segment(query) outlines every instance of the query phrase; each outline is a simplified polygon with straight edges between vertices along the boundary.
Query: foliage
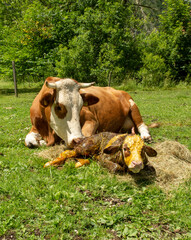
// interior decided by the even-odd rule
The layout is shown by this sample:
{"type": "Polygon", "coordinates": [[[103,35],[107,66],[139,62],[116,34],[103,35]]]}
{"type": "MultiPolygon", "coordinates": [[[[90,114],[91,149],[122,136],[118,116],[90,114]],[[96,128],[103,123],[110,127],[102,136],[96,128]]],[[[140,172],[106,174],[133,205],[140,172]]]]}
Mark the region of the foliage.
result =
{"type": "Polygon", "coordinates": [[[40,0],[26,0],[22,1],[18,0],[1,0],[0,5],[0,49],[1,53],[0,60],[1,64],[0,69],[0,77],[6,79],[12,79],[11,60],[16,62],[17,77],[19,82],[30,81],[39,81],[44,79],[49,76],[71,77],[84,82],[92,80],[103,86],[107,85],[109,81],[116,85],[120,84],[130,78],[137,83],[141,83],[145,86],[162,86],[172,83],[176,84],[181,81],[190,82],[190,54],[191,26],[190,5],[189,1],[183,0],[157,0],[155,1],[141,0],[120,1],[106,0],[67,1],[53,0],[44,1],[40,0]]]}
{"type": "Polygon", "coordinates": [[[60,58],[56,65],[57,66],[57,70],[60,76],[67,76],[77,78],[87,82],[90,78],[96,81],[101,85],[106,85],[109,73],[112,72],[113,78],[119,79],[125,76],[128,71],[133,71],[137,66],[140,55],[139,51],[136,46],[136,41],[131,35],[130,31],[133,27],[133,23],[137,21],[132,17],[132,13],[130,8],[121,4],[118,1],[113,3],[100,1],[94,9],[87,7],[83,11],[83,16],[81,13],[77,20],[79,23],[75,29],[75,36],[69,41],[67,46],[61,45],[58,54],[60,58]]]}
{"type": "Polygon", "coordinates": [[[144,84],[147,85],[153,85],[157,86],[173,83],[177,84],[178,82],[183,81],[190,83],[191,49],[190,43],[191,39],[191,21],[190,6],[183,0],[177,0],[175,1],[167,0],[164,2],[165,8],[160,16],[160,27],[158,30],[154,29],[152,33],[148,35],[144,42],[143,46],[146,46],[143,51],[144,54],[143,65],[139,72],[139,76],[141,76],[144,84]]]}
{"type": "MultiPolygon", "coordinates": [[[[30,128],[29,108],[38,91],[32,91],[33,85],[29,88],[23,87],[19,83],[19,97],[15,98],[14,93],[5,93],[0,95],[0,183],[0,238],[5,239],[98,239],[115,239],[119,238],[126,239],[190,239],[191,209],[190,193],[191,189],[191,180],[170,193],[166,193],[154,184],[143,182],[136,186],[131,185],[128,181],[120,180],[119,176],[115,176],[109,173],[92,160],[90,166],[74,169],[74,163],[65,164],[63,168],[43,168],[44,161],[35,154],[43,149],[29,149],[24,146],[24,139],[30,128]]],[[[138,91],[130,93],[138,105],[144,118],[145,122],[149,124],[154,121],[161,121],[161,128],[151,129],[155,141],[162,141],[166,139],[177,140],[191,148],[190,136],[191,116],[191,107],[190,88],[183,88],[163,91],[138,91]]]]}

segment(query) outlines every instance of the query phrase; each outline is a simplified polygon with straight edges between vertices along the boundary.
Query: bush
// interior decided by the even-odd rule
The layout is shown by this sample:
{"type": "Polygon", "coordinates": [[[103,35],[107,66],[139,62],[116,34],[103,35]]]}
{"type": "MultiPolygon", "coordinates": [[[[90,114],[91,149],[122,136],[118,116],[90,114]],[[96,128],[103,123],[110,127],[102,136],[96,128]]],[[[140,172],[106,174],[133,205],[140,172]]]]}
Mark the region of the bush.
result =
{"type": "Polygon", "coordinates": [[[6,5],[3,0],[0,4],[0,27],[0,49],[1,53],[0,60],[0,77],[8,79],[12,79],[12,70],[11,61],[15,60],[18,82],[34,80],[38,81],[49,76],[71,77],[84,82],[94,81],[101,86],[107,85],[110,80],[113,85],[120,85],[129,78],[134,79],[136,84],[141,82],[146,86],[161,86],[171,83],[177,84],[181,81],[190,82],[191,44],[191,24],[190,5],[189,1],[181,0],[164,0],[164,8],[160,16],[156,14],[161,10],[161,1],[154,1],[148,6],[145,5],[150,1],[142,1],[143,5],[134,3],[137,1],[106,0],[69,1],[57,1],[53,0],[43,1],[38,0],[32,1],[27,0],[23,1],[12,0],[6,5]],[[152,24],[153,18],[156,21],[152,24]],[[159,11],[155,11],[157,6],[159,11]]]}
{"type": "Polygon", "coordinates": [[[158,30],[153,30],[151,34],[147,35],[143,35],[143,57],[142,59],[143,65],[138,73],[138,77],[144,85],[161,86],[171,84],[177,84],[181,81],[190,82],[190,72],[191,52],[191,20],[190,9],[189,4],[182,0],[166,0],[164,2],[165,8],[160,17],[160,26],[158,30]]]}
{"type": "Polygon", "coordinates": [[[143,66],[140,70],[138,74],[138,75],[142,80],[142,84],[145,86],[163,86],[164,84],[165,78],[164,80],[167,71],[164,59],[161,56],[152,54],[153,53],[148,53],[143,60],[143,66]]]}

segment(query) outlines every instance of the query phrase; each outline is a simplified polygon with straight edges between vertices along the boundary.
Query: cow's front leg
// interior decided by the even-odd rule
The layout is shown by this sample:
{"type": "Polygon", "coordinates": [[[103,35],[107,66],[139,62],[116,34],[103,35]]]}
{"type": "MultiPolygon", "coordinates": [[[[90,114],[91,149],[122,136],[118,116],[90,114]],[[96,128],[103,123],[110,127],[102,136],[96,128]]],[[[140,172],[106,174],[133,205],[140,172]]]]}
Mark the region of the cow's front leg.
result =
{"type": "Polygon", "coordinates": [[[100,165],[108,169],[110,172],[115,173],[123,173],[125,172],[125,168],[121,166],[117,163],[115,163],[111,161],[106,159],[101,159],[100,157],[99,161],[100,165]]]}
{"type": "Polygon", "coordinates": [[[59,155],[59,157],[46,163],[44,166],[45,167],[52,166],[56,166],[63,165],[68,158],[72,158],[77,156],[76,151],[74,150],[67,150],[63,152],[59,155]]]}
{"type": "Polygon", "coordinates": [[[90,120],[92,121],[86,121],[83,126],[82,129],[82,134],[86,137],[93,136],[91,135],[95,134],[97,129],[99,125],[95,120],[90,120]]]}
{"type": "Polygon", "coordinates": [[[42,137],[36,129],[37,128],[32,127],[30,132],[26,135],[25,140],[25,146],[31,148],[42,146],[47,144],[46,143],[42,138],[42,137]]]}
{"type": "Polygon", "coordinates": [[[95,117],[89,110],[84,107],[84,109],[83,107],[80,113],[80,122],[82,129],[82,134],[87,137],[91,136],[96,133],[97,127],[98,129],[99,124],[95,118],[95,117]]]}
{"type": "Polygon", "coordinates": [[[77,159],[76,158],[77,162],[75,165],[76,168],[83,167],[81,166],[86,165],[90,164],[90,161],[88,159],[77,159]]]}
{"type": "Polygon", "coordinates": [[[148,128],[145,123],[144,123],[139,110],[137,106],[133,100],[131,98],[129,101],[130,106],[131,114],[132,119],[140,134],[142,139],[147,142],[151,142],[152,140],[151,136],[149,132],[148,128]]]}
{"type": "Polygon", "coordinates": [[[145,142],[150,143],[152,142],[152,138],[149,132],[147,125],[143,122],[142,124],[138,126],[138,130],[140,134],[141,137],[145,142]]]}

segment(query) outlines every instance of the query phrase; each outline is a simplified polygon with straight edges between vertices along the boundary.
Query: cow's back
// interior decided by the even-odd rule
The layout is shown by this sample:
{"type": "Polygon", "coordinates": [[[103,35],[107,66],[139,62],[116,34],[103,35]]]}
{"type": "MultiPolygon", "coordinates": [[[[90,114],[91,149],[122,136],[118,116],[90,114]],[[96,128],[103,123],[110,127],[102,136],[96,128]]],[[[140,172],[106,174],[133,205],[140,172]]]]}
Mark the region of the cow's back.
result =
{"type": "Polygon", "coordinates": [[[127,93],[123,91],[117,90],[116,90],[110,87],[98,87],[92,86],[92,87],[85,89],[84,89],[80,92],[90,93],[94,95],[99,98],[99,102],[91,106],[82,108],[81,115],[82,122],[81,123],[82,127],[87,118],[88,113],[91,113],[90,119],[91,121],[91,115],[99,124],[97,128],[97,132],[109,131],[110,132],[119,132],[119,131],[123,125],[129,111],[129,102],[128,100],[132,97],[127,93]],[[83,118],[83,116],[87,116],[83,118]]]}

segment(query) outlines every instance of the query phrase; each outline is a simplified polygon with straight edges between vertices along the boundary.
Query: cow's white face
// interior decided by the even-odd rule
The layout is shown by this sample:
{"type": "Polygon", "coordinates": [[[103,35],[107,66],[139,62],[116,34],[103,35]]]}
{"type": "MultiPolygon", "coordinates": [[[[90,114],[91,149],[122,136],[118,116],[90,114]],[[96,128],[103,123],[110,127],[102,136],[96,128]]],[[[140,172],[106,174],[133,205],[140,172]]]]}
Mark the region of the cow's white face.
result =
{"type": "Polygon", "coordinates": [[[79,92],[79,85],[74,81],[70,79],[66,79],[56,82],[56,97],[54,102],[52,106],[51,105],[50,125],[51,127],[56,133],[59,137],[65,140],[66,144],[70,144],[73,139],[82,137],[82,135],[79,116],[80,116],[80,111],[83,105],[83,101],[81,96],[79,92]]]}
{"type": "Polygon", "coordinates": [[[81,138],[83,136],[81,131],[80,120],[80,112],[83,105],[83,99],[88,102],[84,95],[82,100],[82,96],[79,92],[81,87],[89,87],[95,83],[81,84],[72,79],[61,79],[56,82],[47,82],[46,85],[49,88],[53,88],[55,92],[55,97],[51,106],[50,123],[51,127],[60,138],[64,140],[67,145],[70,145],[72,141],[77,138],[81,138]]]}

